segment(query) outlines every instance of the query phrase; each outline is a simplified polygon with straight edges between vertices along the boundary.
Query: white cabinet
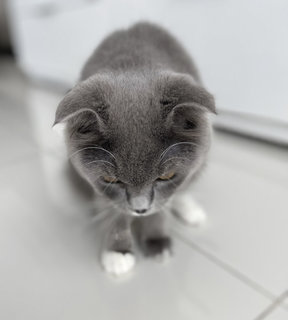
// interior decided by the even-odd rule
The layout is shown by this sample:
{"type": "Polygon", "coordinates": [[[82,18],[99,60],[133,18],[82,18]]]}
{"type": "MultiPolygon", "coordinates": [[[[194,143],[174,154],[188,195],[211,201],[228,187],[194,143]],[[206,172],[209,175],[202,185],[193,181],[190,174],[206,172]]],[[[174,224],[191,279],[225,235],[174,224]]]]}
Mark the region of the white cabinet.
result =
{"type": "Polygon", "coordinates": [[[77,79],[80,69],[85,61],[102,39],[110,32],[118,28],[129,26],[132,23],[138,21],[149,7],[148,5],[150,1],[119,0],[76,0],[72,1],[64,0],[43,0],[39,1],[25,0],[12,0],[10,4],[10,11],[12,19],[12,28],[15,40],[16,50],[20,64],[27,74],[35,78],[40,78],[58,82],[71,86],[77,79]]]}

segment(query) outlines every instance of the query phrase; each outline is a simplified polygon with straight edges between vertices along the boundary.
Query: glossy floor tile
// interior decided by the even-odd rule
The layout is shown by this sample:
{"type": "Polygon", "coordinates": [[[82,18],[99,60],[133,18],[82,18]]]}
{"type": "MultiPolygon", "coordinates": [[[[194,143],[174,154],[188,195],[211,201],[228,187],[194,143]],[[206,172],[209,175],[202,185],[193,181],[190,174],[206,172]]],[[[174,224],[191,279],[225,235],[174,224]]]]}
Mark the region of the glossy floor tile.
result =
{"type": "MultiPolygon", "coordinates": [[[[269,320],[286,320],[287,318],[287,311],[283,310],[283,304],[285,301],[283,303],[282,299],[281,301],[277,301],[269,306],[262,312],[259,314],[255,320],[260,320],[264,319],[269,320]]],[[[287,297],[287,292],[286,295],[287,297]]]]}
{"type": "Polygon", "coordinates": [[[0,316],[6,319],[111,319],[190,319],[194,317],[200,320],[225,319],[252,319],[269,301],[223,270],[179,240],[175,239],[175,257],[165,265],[139,259],[139,267],[127,278],[117,282],[103,274],[99,267],[98,260],[99,245],[101,236],[105,231],[105,227],[93,226],[85,215],[76,218],[64,214],[48,202],[39,202],[35,205],[10,189],[6,188],[1,190],[0,200],[2,208],[0,228],[1,273],[0,280],[1,284],[0,293],[6,299],[1,299],[0,316]]]}
{"type": "Polygon", "coordinates": [[[191,190],[204,206],[209,216],[208,223],[204,228],[188,235],[191,240],[210,253],[238,270],[265,290],[277,296],[288,288],[288,254],[286,248],[288,237],[287,229],[288,221],[288,150],[278,149],[259,143],[235,137],[229,138],[222,134],[216,136],[210,163],[201,180],[191,190]]]}
{"type": "Polygon", "coordinates": [[[270,320],[287,320],[287,312],[284,312],[282,309],[278,308],[275,310],[269,315],[265,318],[263,319],[270,320]]]}

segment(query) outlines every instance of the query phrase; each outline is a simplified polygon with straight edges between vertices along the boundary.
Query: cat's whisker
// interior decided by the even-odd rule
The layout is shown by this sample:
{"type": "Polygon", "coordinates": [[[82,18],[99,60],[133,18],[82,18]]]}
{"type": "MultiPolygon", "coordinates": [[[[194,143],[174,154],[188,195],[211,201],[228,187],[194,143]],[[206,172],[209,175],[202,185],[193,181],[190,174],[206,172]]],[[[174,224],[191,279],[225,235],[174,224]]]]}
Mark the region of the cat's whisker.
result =
{"type": "Polygon", "coordinates": [[[111,203],[111,208],[114,207],[117,211],[118,209],[118,214],[115,214],[115,211],[108,215],[106,216],[108,217],[102,220],[103,221],[99,220],[103,223],[102,224],[104,223],[109,224],[107,223],[111,224],[116,220],[119,218],[119,213],[123,214],[123,212],[119,212],[119,207],[117,207],[117,203],[118,204],[122,203],[122,201],[120,201],[116,203],[111,203]]]}
{"type": "Polygon", "coordinates": [[[161,202],[157,201],[154,202],[156,207],[157,207],[162,210],[162,206],[163,207],[169,203],[169,199],[167,202],[167,198],[166,200],[162,195],[158,194],[158,196],[159,200],[163,201],[163,205],[161,202]]]}
{"type": "Polygon", "coordinates": [[[165,203],[163,204],[159,203],[155,203],[155,205],[157,209],[157,210],[162,211],[166,211],[167,208],[165,207],[165,203]]]}
{"type": "Polygon", "coordinates": [[[198,144],[197,143],[189,142],[180,142],[173,144],[168,147],[162,152],[160,156],[160,160],[164,157],[169,150],[171,150],[171,148],[173,148],[178,145],[185,144],[196,146],[198,146],[198,144]]]}
{"type": "Polygon", "coordinates": [[[124,210],[122,210],[121,206],[119,207],[118,205],[121,205],[125,202],[123,201],[119,201],[118,203],[114,203],[113,206],[116,210],[122,213],[124,213],[124,210]]]}
{"type": "Polygon", "coordinates": [[[113,181],[111,182],[104,188],[103,193],[104,195],[106,190],[107,191],[109,187],[110,187],[113,182],[113,181]]]}
{"type": "Polygon", "coordinates": [[[96,223],[102,223],[108,220],[111,220],[108,218],[117,218],[118,215],[114,215],[114,211],[111,209],[118,209],[120,208],[116,205],[122,203],[122,201],[117,202],[119,203],[110,203],[110,205],[106,207],[102,211],[98,212],[97,213],[91,220],[90,222],[93,224],[96,223]]]}
{"type": "Polygon", "coordinates": [[[93,182],[96,183],[99,178],[102,177],[103,173],[103,171],[99,169],[100,170],[98,170],[94,172],[93,171],[94,175],[93,178],[93,182]]]}
{"type": "Polygon", "coordinates": [[[163,162],[162,164],[164,164],[169,161],[176,159],[179,159],[187,161],[191,161],[192,160],[186,157],[172,157],[168,159],[163,162]]]}
{"type": "Polygon", "coordinates": [[[175,190],[177,190],[179,186],[180,185],[176,185],[176,184],[173,180],[172,178],[170,181],[175,187],[175,190]]]}
{"type": "Polygon", "coordinates": [[[114,155],[109,151],[101,147],[96,146],[92,146],[90,147],[86,147],[78,150],[74,152],[70,155],[68,156],[68,160],[69,159],[82,151],[90,149],[94,149],[95,151],[95,149],[103,151],[109,154],[112,158],[116,159],[114,155]]]}
{"type": "Polygon", "coordinates": [[[99,162],[106,163],[114,167],[116,166],[114,165],[110,162],[105,160],[99,160],[101,159],[97,160],[96,160],[86,163],[86,165],[89,165],[93,163],[98,163],[99,162]]]}
{"type": "Polygon", "coordinates": [[[111,216],[108,213],[110,209],[109,208],[105,208],[105,209],[98,213],[91,219],[90,223],[97,223],[104,219],[105,219],[109,216],[111,216]]]}
{"type": "Polygon", "coordinates": [[[113,158],[114,158],[115,161],[116,159],[116,158],[113,153],[112,153],[106,149],[103,148],[95,145],[96,146],[93,146],[91,147],[99,149],[107,153],[113,158]]]}

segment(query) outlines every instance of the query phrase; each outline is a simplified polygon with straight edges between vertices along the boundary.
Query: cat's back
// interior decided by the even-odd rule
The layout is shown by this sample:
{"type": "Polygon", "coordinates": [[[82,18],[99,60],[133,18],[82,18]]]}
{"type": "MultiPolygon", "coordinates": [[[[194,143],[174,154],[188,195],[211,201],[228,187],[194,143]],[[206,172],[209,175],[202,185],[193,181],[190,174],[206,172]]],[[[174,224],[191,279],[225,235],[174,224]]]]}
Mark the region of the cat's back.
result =
{"type": "Polygon", "coordinates": [[[94,52],[85,65],[82,71],[81,80],[86,79],[96,73],[106,71],[112,72],[139,71],[143,71],[159,69],[170,70],[182,73],[187,73],[193,75],[195,79],[200,80],[195,66],[192,60],[177,40],[168,32],[159,26],[146,22],[142,22],[134,25],[126,30],[120,30],[113,33],[105,39],[94,52]]]}

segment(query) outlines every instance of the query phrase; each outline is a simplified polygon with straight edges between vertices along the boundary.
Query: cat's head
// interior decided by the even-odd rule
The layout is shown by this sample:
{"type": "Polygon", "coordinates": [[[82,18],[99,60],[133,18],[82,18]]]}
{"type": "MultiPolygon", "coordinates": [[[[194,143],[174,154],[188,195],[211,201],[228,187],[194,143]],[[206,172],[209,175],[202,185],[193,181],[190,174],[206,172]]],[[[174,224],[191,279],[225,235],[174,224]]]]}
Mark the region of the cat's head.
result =
{"type": "Polygon", "coordinates": [[[109,75],[97,75],[75,86],[64,98],[59,105],[56,114],[55,125],[65,125],[66,141],[71,161],[82,176],[87,179],[96,191],[113,201],[120,211],[135,215],[144,215],[152,213],[160,209],[180,186],[198,172],[205,160],[210,141],[210,126],[207,113],[215,113],[214,99],[206,90],[196,84],[191,76],[169,72],[151,76],[135,74],[109,75]]]}

